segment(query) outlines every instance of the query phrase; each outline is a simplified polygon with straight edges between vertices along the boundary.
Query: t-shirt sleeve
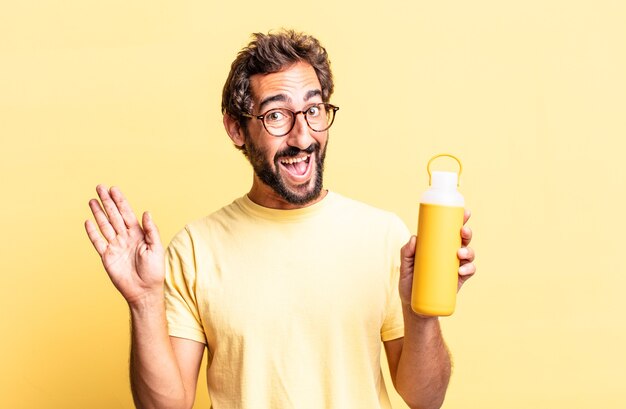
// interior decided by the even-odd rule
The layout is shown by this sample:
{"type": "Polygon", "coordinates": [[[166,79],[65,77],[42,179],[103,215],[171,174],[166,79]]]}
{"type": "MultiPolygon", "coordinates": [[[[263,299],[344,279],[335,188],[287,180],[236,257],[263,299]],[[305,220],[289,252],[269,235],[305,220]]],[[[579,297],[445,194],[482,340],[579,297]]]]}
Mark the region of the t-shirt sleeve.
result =
{"type": "Polygon", "coordinates": [[[388,341],[399,338],[404,337],[404,324],[402,306],[399,294],[398,287],[400,272],[400,252],[401,248],[408,240],[410,236],[410,232],[404,223],[396,216],[394,216],[391,224],[387,241],[390,263],[390,282],[388,290],[388,299],[385,318],[381,330],[381,341],[388,341]]]}
{"type": "Polygon", "coordinates": [[[195,268],[193,241],[189,229],[184,229],[175,236],[168,247],[166,255],[165,297],[166,307],[166,316],[168,325],[169,335],[192,340],[206,344],[207,343],[200,316],[196,295],[197,276],[195,268]]]}

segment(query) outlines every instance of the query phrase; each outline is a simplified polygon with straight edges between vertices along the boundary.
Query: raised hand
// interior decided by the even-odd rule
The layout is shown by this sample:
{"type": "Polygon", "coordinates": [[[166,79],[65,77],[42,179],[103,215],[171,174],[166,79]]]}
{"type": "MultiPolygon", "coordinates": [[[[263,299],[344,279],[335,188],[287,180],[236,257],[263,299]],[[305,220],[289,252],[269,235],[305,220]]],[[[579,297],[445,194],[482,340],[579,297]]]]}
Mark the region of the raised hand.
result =
{"type": "Polygon", "coordinates": [[[155,295],[162,296],[164,277],[164,252],[157,228],[148,212],[143,213],[141,226],[121,191],[113,186],[109,191],[104,185],[98,185],[96,189],[101,202],[92,198],[88,203],[98,226],[91,220],[85,221],[85,227],[89,238],[102,260],[104,267],[113,283],[129,304],[141,302],[145,297],[155,295]]]}
{"type": "MultiPolygon", "coordinates": [[[[460,232],[461,238],[461,247],[457,253],[460,263],[458,274],[458,291],[466,281],[475,273],[476,269],[474,263],[475,254],[472,248],[468,247],[472,238],[472,231],[466,224],[472,214],[466,210],[464,216],[464,224],[460,232]]],[[[414,265],[416,244],[419,238],[412,236],[409,241],[402,247],[401,253],[400,281],[399,286],[400,296],[403,304],[408,305],[411,301],[411,297],[414,265]]]]}

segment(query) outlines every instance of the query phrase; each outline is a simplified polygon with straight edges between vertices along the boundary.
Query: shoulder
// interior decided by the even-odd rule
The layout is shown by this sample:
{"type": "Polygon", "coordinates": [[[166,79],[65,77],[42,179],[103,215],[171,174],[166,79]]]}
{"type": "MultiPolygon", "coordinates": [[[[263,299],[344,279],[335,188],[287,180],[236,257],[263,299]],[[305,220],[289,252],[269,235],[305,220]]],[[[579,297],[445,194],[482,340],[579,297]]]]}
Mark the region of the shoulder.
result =
{"type": "Polygon", "coordinates": [[[231,203],[201,218],[193,220],[188,223],[174,235],[170,243],[169,247],[178,248],[186,248],[193,247],[195,242],[205,240],[216,233],[224,230],[235,221],[241,219],[243,213],[239,202],[241,198],[235,200],[231,203]]]}

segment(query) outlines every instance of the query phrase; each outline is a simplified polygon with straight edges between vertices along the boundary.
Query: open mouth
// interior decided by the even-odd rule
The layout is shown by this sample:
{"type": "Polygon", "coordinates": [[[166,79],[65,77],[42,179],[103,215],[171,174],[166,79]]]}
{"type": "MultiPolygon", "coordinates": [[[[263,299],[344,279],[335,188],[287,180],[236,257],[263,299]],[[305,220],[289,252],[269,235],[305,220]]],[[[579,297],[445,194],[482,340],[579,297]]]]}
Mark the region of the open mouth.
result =
{"type": "Polygon", "coordinates": [[[279,161],[283,168],[293,177],[297,179],[301,179],[307,177],[310,171],[311,165],[311,154],[305,154],[295,157],[283,158],[279,161]]]}

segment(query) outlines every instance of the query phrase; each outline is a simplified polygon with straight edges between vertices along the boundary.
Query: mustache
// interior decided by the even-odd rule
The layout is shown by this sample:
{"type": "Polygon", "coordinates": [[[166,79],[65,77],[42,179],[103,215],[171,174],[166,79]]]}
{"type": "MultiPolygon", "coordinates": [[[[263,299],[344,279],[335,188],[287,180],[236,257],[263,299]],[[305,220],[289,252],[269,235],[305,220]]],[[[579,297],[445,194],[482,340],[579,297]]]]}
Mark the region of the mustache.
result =
{"type": "Polygon", "coordinates": [[[315,142],[305,149],[301,149],[296,147],[290,146],[278,152],[275,156],[276,159],[283,157],[292,157],[302,153],[310,154],[316,151],[319,151],[320,147],[319,143],[315,142]]]}

